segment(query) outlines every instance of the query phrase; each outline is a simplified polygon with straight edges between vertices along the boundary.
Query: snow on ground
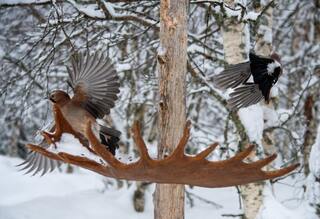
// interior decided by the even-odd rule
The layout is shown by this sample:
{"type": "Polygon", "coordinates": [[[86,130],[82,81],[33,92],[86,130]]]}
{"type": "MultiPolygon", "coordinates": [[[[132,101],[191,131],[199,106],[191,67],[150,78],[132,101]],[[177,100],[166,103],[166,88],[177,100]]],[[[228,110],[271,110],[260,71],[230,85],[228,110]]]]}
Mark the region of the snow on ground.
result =
{"type": "MultiPolygon", "coordinates": [[[[145,219],[153,218],[153,212],[152,195],[154,190],[154,186],[150,186],[146,192],[146,205],[145,212],[141,213],[135,212],[132,203],[132,198],[135,188],[134,182],[130,186],[119,189],[114,186],[110,186],[106,187],[105,178],[89,171],[76,169],[75,173],[71,174],[62,173],[57,171],[43,176],[44,177],[24,175],[14,166],[22,161],[19,159],[0,156],[0,219],[68,219],[72,218],[83,219],[91,218],[96,219],[104,219],[108,218],[117,219],[122,219],[126,218],[135,219],[145,219]]],[[[223,214],[234,215],[240,214],[242,211],[239,207],[238,195],[236,189],[232,187],[220,189],[209,189],[196,187],[191,189],[187,186],[187,190],[198,196],[223,206],[219,208],[204,202],[194,197],[194,207],[190,207],[188,199],[186,199],[186,219],[192,219],[200,217],[204,219],[209,218],[219,219],[226,218],[223,214]]],[[[292,202],[286,207],[279,201],[298,197],[297,193],[293,193],[292,187],[281,184],[273,189],[280,190],[276,192],[276,198],[272,195],[271,191],[267,186],[265,203],[261,211],[262,213],[259,218],[266,219],[299,219],[303,218],[310,219],[314,219],[313,213],[305,203],[300,201],[292,202]]]]}
{"type": "Polygon", "coordinates": [[[308,188],[307,192],[309,201],[314,204],[320,203],[320,184],[319,180],[320,174],[320,159],[319,161],[320,153],[320,125],[318,128],[316,140],[313,146],[312,147],[309,159],[309,163],[310,171],[308,178],[308,188]]]}
{"type": "Polygon", "coordinates": [[[262,213],[258,219],[292,219],[296,218],[305,219],[319,219],[317,218],[319,217],[314,214],[314,209],[313,209],[307,204],[309,203],[303,202],[295,208],[284,208],[284,206],[272,195],[270,190],[266,190],[265,193],[265,200],[264,205],[260,210],[262,213]]]}

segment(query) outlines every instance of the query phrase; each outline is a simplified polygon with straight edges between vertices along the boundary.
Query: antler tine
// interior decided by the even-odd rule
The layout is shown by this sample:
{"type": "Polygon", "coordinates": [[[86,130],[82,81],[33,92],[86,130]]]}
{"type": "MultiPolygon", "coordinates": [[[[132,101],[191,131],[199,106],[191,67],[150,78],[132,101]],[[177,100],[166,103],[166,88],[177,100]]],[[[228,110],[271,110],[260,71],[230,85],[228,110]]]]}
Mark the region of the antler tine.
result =
{"type": "Polygon", "coordinates": [[[277,158],[277,154],[273,154],[263,159],[253,162],[248,165],[253,166],[256,168],[261,168],[267,165],[277,158]]]}
{"type": "Polygon", "coordinates": [[[92,131],[91,125],[91,121],[89,120],[88,119],[86,126],[86,134],[92,148],[95,153],[96,153],[113,168],[120,167],[124,164],[122,163],[115,158],[107,149],[106,147],[101,144],[92,131]]]}
{"type": "Polygon", "coordinates": [[[185,147],[189,139],[190,135],[191,121],[188,120],[185,125],[184,129],[183,134],[177,146],[173,152],[172,153],[171,157],[181,157],[185,156],[184,153],[185,147]]]}
{"type": "Polygon", "coordinates": [[[57,154],[61,157],[62,157],[65,162],[79,166],[84,167],[91,169],[99,167],[102,167],[103,165],[98,163],[98,162],[91,160],[85,157],[77,156],[62,152],[61,152],[57,154]]]}
{"type": "Polygon", "coordinates": [[[141,135],[140,126],[139,122],[137,121],[135,121],[132,127],[133,139],[139,151],[140,155],[140,160],[143,162],[152,160],[149,155],[148,150],[144,141],[141,135]]]}
{"type": "MultiPolygon", "coordinates": [[[[85,137],[89,140],[90,146],[96,154],[109,164],[108,165],[100,164],[99,161],[95,161],[85,157],[73,155],[61,152],[57,154],[49,150],[38,145],[27,145],[30,149],[52,159],[67,162],[93,171],[105,176],[120,179],[147,181],[161,183],[165,183],[186,184],[207,187],[220,187],[231,186],[279,177],[284,175],[295,169],[299,165],[293,165],[279,170],[271,171],[264,171],[260,169],[276,158],[276,155],[272,155],[264,159],[251,163],[246,163],[242,161],[254,150],[254,145],[251,145],[242,152],[227,160],[210,162],[205,159],[217,146],[217,143],[211,145],[194,157],[185,155],[184,150],[190,135],[190,121],[186,122],[183,134],[178,144],[176,149],[169,157],[162,160],[152,160],[149,155],[146,145],[141,135],[139,125],[136,121],[132,128],[133,138],[140,152],[140,161],[128,164],[125,164],[117,160],[98,139],[91,128],[91,122],[87,120],[85,137]],[[152,162],[151,165],[143,162],[152,162]]],[[[54,143],[60,139],[62,132],[67,132],[72,134],[80,140],[80,136],[74,131],[70,125],[64,118],[58,106],[54,106],[55,113],[56,129],[52,137],[54,143]]]]}
{"type": "Polygon", "coordinates": [[[285,175],[300,166],[299,162],[298,164],[291,165],[287,167],[277,170],[271,171],[265,171],[266,176],[267,174],[268,179],[271,179],[279,177],[285,175]]]}
{"type": "Polygon", "coordinates": [[[232,157],[228,160],[237,161],[241,161],[247,157],[253,150],[255,147],[254,145],[250,145],[242,151],[237,154],[233,157],[232,157]]]}
{"type": "Polygon", "coordinates": [[[64,160],[56,154],[47,150],[44,148],[40,146],[32,144],[27,144],[27,146],[30,150],[41,154],[51,159],[62,161],[64,160]]]}
{"type": "Polygon", "coordinates": [[[201,160],[205,159],[206,157],[210,155],[212,151],[214,151],[219,144],[217,143],[215,143],[208,146],[208,147],[196,155],[195,158],[201,160]]]}

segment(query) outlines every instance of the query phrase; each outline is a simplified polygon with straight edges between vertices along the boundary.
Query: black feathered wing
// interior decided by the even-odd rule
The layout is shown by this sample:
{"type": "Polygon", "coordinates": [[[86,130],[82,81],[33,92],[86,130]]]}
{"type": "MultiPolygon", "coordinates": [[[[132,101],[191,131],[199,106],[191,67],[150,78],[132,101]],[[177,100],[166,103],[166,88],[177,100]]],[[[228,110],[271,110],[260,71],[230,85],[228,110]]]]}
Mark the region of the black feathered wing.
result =
{"type": "Polygon", "coordinates": [[[242,63],[228,66],[225,70],[218,75],[214,76],[213,78],[213,82],[215,86],[221,89],[235,88],[241,84],[245,83],[249,78],[251,74],[250,69],[250,62],[244,62],[246,63],[242,63]]]}
{"type": "Polygon", "coordinates": [[[230,98],[227,100],[228,106],[231,110],[235,110],[255,104],[259,102],[263,99],[263,95],[261,91],[260,90],[258,85],[253,83],[247,83],[242,86],[235,88],[233,92],[230,94],[230,98]]]}
{"type": "Polygon", "coordinates": [[[69,76],[69,83],[74,91],[74,95],[71,101],[76,101],[82,106],[96,118],[103,118],[103,116],[110,113],[110,109],[114,107],[119,92],[120,82],[113,64],[109,58],[98,52],[93,55],[81,53],[77,56],[73,56],[71,59],[72,69],[68,68],[69,76]]]}

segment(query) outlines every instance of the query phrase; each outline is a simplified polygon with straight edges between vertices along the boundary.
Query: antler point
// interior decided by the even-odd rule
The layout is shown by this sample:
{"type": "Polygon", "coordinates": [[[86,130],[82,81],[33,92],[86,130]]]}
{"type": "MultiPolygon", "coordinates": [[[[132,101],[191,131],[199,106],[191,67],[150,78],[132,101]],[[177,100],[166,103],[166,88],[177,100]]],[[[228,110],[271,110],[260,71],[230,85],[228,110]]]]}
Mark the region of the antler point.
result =
{"type": "Polygon", "coordinates": [[[138,132],[140,128],[140,124],[138,120],[135,120],[132,126],[131,130],[133,133],[138,132]]]}

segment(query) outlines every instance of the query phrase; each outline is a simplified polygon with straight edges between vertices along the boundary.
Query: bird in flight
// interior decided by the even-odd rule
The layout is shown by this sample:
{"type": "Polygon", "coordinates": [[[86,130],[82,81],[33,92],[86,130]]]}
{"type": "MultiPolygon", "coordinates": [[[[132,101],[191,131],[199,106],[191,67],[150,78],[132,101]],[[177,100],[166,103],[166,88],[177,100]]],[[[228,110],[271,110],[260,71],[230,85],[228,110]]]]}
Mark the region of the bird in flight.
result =
{"type": "MultiPolygon", "coordinates": [[[[110,109],[114,107],[120,87],[118,75],[110,59],[101,53],[97,52],[92,55],[88,53],[80,53],[71,57],[71,68],[67,67],[69,78],[68,83],[73,90],[74,95],[70,98],[69,94],[62,90],[55,90],[50,93],[48,99],[53,103],[59,106],[63,115],[74,130],[86,139],[85,130],[87,122],[91,120],[92,128],[101,143],[105,145],[110,152],[115,156],[115,150],[119,147],[118,143],[121,132],[96,121],[102,118],[110,113],[110,109]]],[[[34,171],[34,175],[42,170],[42,175],[60,165],[60,162],[51,160],[38,153],[30,152],[26,160],[18,166],[23,166],[23,170],[27,170],[27,173],[34,171]]],[[[49,144],[44,146],[48,148],[49,144]]],[[[52,126],[52,131],[55,129],[52,126]]]]}
{"type": "Polygon", "coordinates": [[[270,100],[270,91],[277,81],[279,77],[282,73],[282,68],[279,55],[273,52],[270,57],[259,56],[253,53],[249,53],[249,61],[242,63],[228,66],[225,70],[218,75],[213,78],[215,86],[221,89],[225,89],[232,88],[234,89],[232,93],[230,93],[230,98],[227,100],[228,106],[231,110],[235,110],[255,104],[260,102],[263,98],[267,104],[270,100]],[[249,79],[252,75],[253,82],[249,82],[249,79]]]}

